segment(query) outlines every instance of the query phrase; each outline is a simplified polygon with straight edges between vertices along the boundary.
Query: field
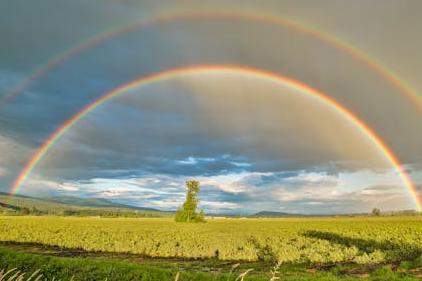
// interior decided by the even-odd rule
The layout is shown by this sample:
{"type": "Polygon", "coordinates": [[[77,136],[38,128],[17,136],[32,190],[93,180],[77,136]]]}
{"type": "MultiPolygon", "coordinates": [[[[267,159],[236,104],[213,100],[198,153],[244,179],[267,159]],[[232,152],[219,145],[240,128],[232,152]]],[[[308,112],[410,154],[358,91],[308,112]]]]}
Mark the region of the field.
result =
{"type": "Polygon", "coordinates": [[[328,268],[334,265],[351,264],[365,266],[388,264],[397,265],[404,262],[420,261],[422,252],[422,220],[421,216],[395,217],[351,217],[327,218],[233,219],[210,219],[204,224],[179,224],[168,218],[153,218],[145,219],[123,218],[34,217],[28,216],[0,216],[0,241],[11,242],[15,245],[32,245],[55,246],[63,251],[74,252],[99,253],[104,257],[107,253],[131,255],[151,259],[182,259],[188,261],[238,262],[250,266],[255,262],[254,268],[258,263],[272,265],[278,262],[283,265],[305,264],[314,268],[328,268]]]}

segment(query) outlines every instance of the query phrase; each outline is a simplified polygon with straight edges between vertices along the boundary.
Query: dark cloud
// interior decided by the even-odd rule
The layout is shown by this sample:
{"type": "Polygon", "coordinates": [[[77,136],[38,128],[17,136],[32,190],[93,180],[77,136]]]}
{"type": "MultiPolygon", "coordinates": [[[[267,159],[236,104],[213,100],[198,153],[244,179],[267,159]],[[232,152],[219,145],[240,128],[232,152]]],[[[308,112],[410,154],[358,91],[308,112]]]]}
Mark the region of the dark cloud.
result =
{"type": "Polygon", "coordinates": [[[228,82],[220,76],[213,77],[198,75],[187,79],[183,78],[161,83],[165,86],[152,86],[128,94],[98,108],[84,120],[74,126],[67,134],[51,151],[48,158],[42,163],[42,169],[84,168],[102,170],[119,169],[172,174],[194,175],[215,174],[231,171],[273,171],[306,169],[313,170],[317,168],[328,170],[356,169],[370,166],[385,165],[385,161],[366,140],[362,141],[360,133],[344,119],[335,115],[330,108],[320,105],[285,88],[259,81],[247,82],[244,76],[235,76],[228,82]],[[308,108],[307,112],[302,112],[299,119],[297,113],[302,106],[308,108]],[[241,83],[249,85],[244,88],[236,87],[241,83]],[[272,92],[286,93],[277,95],[272,92]],[[254,95],[258,91],[260,95],[254,95]]]}

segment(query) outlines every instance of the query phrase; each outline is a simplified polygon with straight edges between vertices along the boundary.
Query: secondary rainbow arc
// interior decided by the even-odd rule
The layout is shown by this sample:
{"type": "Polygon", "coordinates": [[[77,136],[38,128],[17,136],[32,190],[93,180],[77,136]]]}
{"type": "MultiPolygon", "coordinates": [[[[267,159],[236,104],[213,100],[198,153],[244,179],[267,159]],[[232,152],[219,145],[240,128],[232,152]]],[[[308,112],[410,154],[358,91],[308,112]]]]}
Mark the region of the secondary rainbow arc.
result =
{"type": "Polygon", "coordinates": [[[258,21],[288,28],[301,33],[306,34],[346,53],[356,60],[370,68],[397,89],[413,103],[420,112],[422,112],[422,96],[409,84],[401,78],[393,71],[349,43],[323,32],[300,23],[268,15],[255,14],[242,12],[234,12],[212,11],[210,12],[184,12],[172,14],[163,14],[145,21],[132,23],[126,26],[111,29],[100,34],[91,39],[84,41],[75,47],[58,54],[50,59],[39,67],[30,75],[15,87],[0,100],[0,106],[4,104],[15,97],[32,83],[57,66],[63,63],[72,57],[105,41],[118,36],[118,35],[133,31],[139,28],[145,28],[157,24],[184,19],[221,18],[234,18],[258,21]]]}
{"type": "Polygon", "coordinates": [[[66,121],[48,137],[26,164],[14,181],[11,187],[11,194],[18,192],[21,187],[30,175],[37,165],[64,134],[88,114],[102,104],[130,90],[153,83],[168,79],[176,76],[185,74],[208,73],[212,72],[223,73],[233,73],[248,74],[260,78],[276,82],[287,86],[292,89],[315,98],[326,105],[329,106],[342,116],[368,137],[368,138],[384,157],[397,170],[404,185],[410,193],[418,209],[422,210],[422,199],[419,195],[415,185],[393,152],[376,133],[371,128],[348,109],[326,94],[319,91],[303,83],[278,74],[259,69],[241,66],[227,65],[199,65],[172,69],[148,75],[123,85],[103,95],[85,106],[81,110],[66,121]]]}

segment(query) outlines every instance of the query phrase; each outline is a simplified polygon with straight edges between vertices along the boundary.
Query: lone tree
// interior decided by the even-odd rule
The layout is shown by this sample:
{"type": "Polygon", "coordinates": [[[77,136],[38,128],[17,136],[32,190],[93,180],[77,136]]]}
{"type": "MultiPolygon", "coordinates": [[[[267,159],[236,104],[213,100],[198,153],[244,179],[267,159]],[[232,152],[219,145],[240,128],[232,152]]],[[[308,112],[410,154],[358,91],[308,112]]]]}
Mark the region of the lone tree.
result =
{"type": "Polygon", "coordinates": [[[381,212],[382,211],[378,208],[373,208],[372,213],[372,215],[376,216],[380,216],[381,212]]]}
{"type": "Polygon", "coordinates": [[[176,211],[175,220],[177,222],[205,222],[204,213],[201,209],[201,213],[198,213],[196,211],[199,200],[198,201],[197,195],[200,189],[199,182],[194,180],[186,181],[187,192],[186,195],[186,199],[183,205],[176,211]]]}

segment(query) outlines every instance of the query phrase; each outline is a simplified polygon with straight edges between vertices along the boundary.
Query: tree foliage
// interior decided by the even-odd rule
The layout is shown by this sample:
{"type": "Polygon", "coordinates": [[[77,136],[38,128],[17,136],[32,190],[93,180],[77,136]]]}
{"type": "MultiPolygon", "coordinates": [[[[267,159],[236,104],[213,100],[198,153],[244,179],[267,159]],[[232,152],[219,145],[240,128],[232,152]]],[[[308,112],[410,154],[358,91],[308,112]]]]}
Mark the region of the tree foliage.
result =
{"type": "Polygon", "coordinates": [[[176,222],[205,222],[205,217],[204,212],[197,213],[197,206],[199,201],[197,195],[200,190],[199,182],[194,180],[186,181],[187,192],[186,195],[186,199],[184,203],[176,212],[175,218],[176,222]]]}
{"type": "Polygon", "coordinates": [[[381,212],[382,211],[378,208],[373,208],[372,213],[372,215],[376,216],[380,216],[381,212]]]}

